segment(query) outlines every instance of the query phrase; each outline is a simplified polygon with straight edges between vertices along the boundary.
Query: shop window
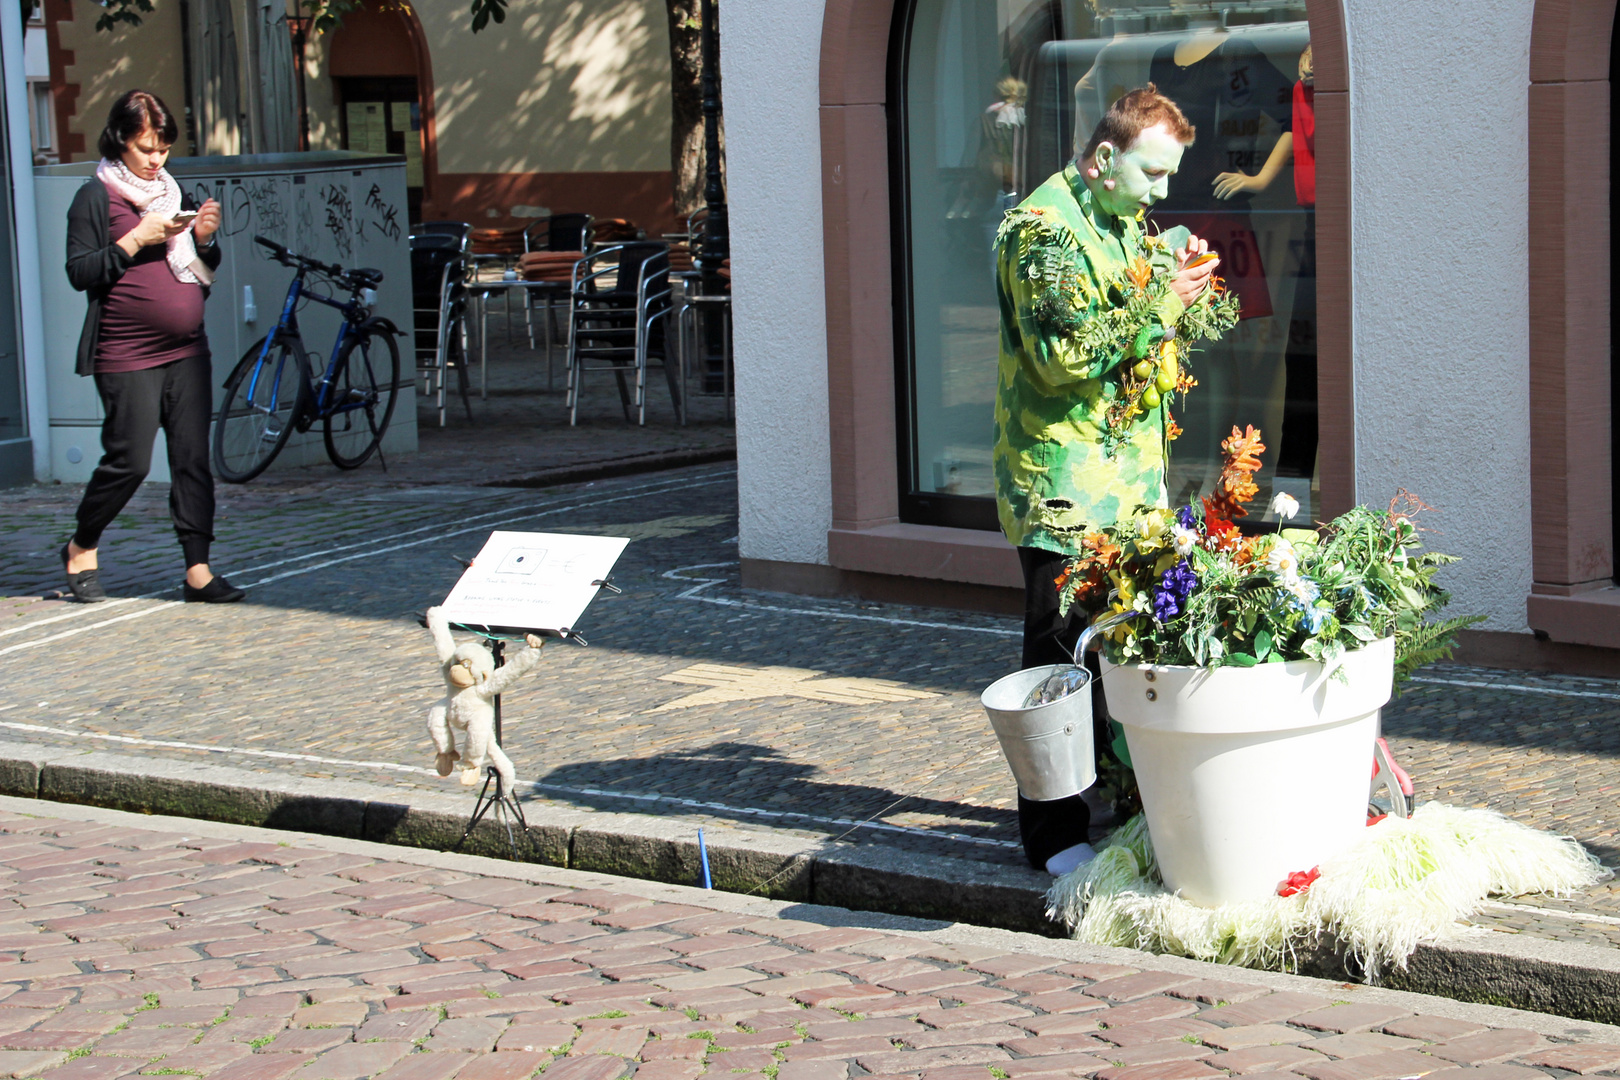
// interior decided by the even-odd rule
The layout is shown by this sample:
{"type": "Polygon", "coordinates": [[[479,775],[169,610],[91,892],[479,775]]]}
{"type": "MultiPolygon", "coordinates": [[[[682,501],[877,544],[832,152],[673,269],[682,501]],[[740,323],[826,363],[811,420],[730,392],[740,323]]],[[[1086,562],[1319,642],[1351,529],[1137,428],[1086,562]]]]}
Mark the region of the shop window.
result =
{"type": "Polygon", "coordinates": [[[991,446],[999,335],[992,241],[1003,214],[1070,161],[1106,108],[1127,90],[1154,81],[1198,128],[1168,195],[1148,218],[1149,232],[1183,224],[1210,241],[1223,257],[1220,273],[1242,302],[1243,320],[1227,338],[1196,353],[1189,364],[1200,385],[1173,409],[1184,434],[1172,444],[1167,491],[1178,504],[1209,490],[1219,469],[1219,443],[1235,424],[1260,427],[1269,448],[1259,480],[1262,501],[1283,490],[1299,499],[1305,521],[1318,516],[1314,118],[1309,29],[1303,0],[1254,0],[1222,7],[1199,0],[912,0],[898,13],[891,59],[891,92],[902,518],[913,523],[995,529],[991,446]]]}
{"type": "Polygon", "coordinates": [[[363,152],[398,154],[406,157],[406,180],[410,221],[420,222],[423,193],[423,170],[421,116],[416,79],[406,77],[364,78],[344,77],[336,79],[342,110],[343,149],[363,152]]]}

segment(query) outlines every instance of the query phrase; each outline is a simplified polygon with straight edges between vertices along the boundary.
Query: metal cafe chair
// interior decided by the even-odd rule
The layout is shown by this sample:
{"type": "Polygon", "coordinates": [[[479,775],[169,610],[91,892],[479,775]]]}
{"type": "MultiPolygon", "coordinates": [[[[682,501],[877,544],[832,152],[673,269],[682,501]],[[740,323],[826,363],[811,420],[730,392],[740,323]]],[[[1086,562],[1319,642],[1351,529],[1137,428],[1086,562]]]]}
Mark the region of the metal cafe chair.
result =
{"type": "MultiPolygon", "coordinates": [[[[568,402],[571,426],[576,423],[585,372],[592,366],[615,373],[626,421],[630,420],[632,399],[640,425],[646,424],[646,375],[650,357],[656,354],[665,364],[668,377],[666,318],[672,311],[667,244],[642,242],[615,245],[593,252],[576,264],[571,284],[568,345],[568,402]],[[626,374],[635,373],[635,391],[633,399],[626,384],[626,374]]],[[[670,378],[671,395],[676,394],[674,379],[670,378]]]]}
{"type": "Polygon", "coordinates": [[[588,254],[594,242],[594,218],[587,213],[556,214],[545,222],[532,225],[524,233],[525,251],[518,261],[518,274],[524,281],[540,283],[522,289],[526,323],[531,350],[535,345],[535,329],[533,311],[538,302],[544,307],[541,331],[546,353],[547,391],[553,388],[553,343],[557,335],[556,306],[559,301],[567,303],[570,292],[574,263],[588,254]]]}
{"type": "Polygon", "coordinates": [[[455,369],[463,402],[471,421],[467,366],[467,259],[463,242],[448,234],[414,234],[410,237],[413,307],[415,326],[415,364],[418,377],[423,380],[423,393],[435,395],[440,427],[446,426],[446,380],[449,369],[455,369]]]}

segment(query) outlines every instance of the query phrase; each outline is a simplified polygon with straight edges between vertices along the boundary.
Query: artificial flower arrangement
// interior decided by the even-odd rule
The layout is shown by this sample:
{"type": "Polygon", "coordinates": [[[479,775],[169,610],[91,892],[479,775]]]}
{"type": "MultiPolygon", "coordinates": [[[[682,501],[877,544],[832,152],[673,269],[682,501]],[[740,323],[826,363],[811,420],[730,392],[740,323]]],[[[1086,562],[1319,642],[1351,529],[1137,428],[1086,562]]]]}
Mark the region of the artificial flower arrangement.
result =
{"type": "Polygon", "coordinates": [[[1118,377],[1107,412],[1103,451],[1111,457],[1129,440],[1132,427],[1163,405],[1166,440],[1176,439],[1181,430],[1168,411],[1177,393],[1184,395],[1197,383],[1184,363],[1196,340],[1217,340],[1238,323],[1240,303],[1219,277],[1168,327],[1161,316],[1178,264],[1174,251],[1187,245],[1190,234],[1181,226],[1144,238],[1145,255],[1135,258],[1124,273],[1105,282],[1106,302],[1093,305],[1086,267],[1072,233],[1047,217],[1041,208],[1009,211],[996,241],[1015,230],[1019,236],[1017,272],[1036,285],[1033,315],[1045,335],[1070,338],[1089,356],[1119,361],[1112,371],[1118,377]]]}
{"type": "MultiPolygon", "coordinates": [[[[1261,434],[1251,426],[1222,442],[1225,463],[1213,495],[1173,511],[1143,507],[1114,526],[1083,535],[1080,553],[1057,580],[1062,611],[1077,603],[1106,615],[1135,611],[1139,615],[1110,633],[1103,648],[1109,662],[1214,667],[1310,660],[1333,664],[1348,651],[1392,634],[1395,639],[1397,684],[1421,665],[1450,656],[1456,632],[1482,617],[1435,618],[1450,596],[1433,582],[1434,573],[1456,557],[1422,549],[1416,517],[1430,508],[1403,490],[1384,511],[1359,505],[1318,529],[1287,528],[1276,534],[1244,535],[1236,524],[1259,491],[1252,475],[1260,468],[1261,434]]],[[[1298,501],[1279,493],[1271,505],[1281,519],[1297,514],[1298,501]]]]}

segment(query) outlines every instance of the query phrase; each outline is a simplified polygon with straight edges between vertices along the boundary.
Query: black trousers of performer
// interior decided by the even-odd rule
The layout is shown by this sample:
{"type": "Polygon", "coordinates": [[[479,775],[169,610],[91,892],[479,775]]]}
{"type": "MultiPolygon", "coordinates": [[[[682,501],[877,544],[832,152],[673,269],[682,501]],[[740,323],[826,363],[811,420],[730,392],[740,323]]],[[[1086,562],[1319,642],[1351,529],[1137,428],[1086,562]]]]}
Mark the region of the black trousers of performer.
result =
{"type": "MultiPolygon", "coordinates": [[[[1072,662],[1072,651],[1088,620],[1088,612],[1075,606],[1067,618],[1060,615],[1055,581],[1069,559],[1057,552],[1022,547],[1018,548],[1025,584],[1026,604],[1021,668],[1072,662]]],[[[1030,801],[1019,794],[1018,807],[1021,838],[1030,865],[1041,870],[1051,856],[1087,840],[1091,813],[1081,793],[1053,801],[1030,801]]],[[[1085,658],[1093,677],[1091,684],[1095,747],[1106,745],[1110,736],[1098,661],[1095,652],[1085,658]]]]}
{"type": "Polygon", "coordinates": [[[115,519],[149,473],[157,431],[165,432],[171,477],[170,514],[188,566],[208,562],[215,506],[214,488],[209,459],[208,436],[212,409],[211,364],[207,355],[174,361],[156,368],[93,376],[105,411],[102,433],[103,455],[88,484],[78,509],[74,541],[83,549],[97,548],[104,529],[115,519]]]}

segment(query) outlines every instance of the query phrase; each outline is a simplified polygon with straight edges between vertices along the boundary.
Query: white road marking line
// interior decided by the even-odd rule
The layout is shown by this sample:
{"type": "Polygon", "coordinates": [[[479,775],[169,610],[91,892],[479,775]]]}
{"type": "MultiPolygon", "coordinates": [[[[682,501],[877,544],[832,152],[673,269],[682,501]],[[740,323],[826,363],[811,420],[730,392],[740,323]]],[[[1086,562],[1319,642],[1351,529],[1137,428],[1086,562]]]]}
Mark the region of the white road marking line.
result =
{"type": "MultiPolygon", "coordinates": [[[[613,489],[626,497],[637,494],[658,494],[668,490],[678,490],[693,486],[706,486],[732,475],[733,470],[722,470],[717,472],[676,480],[653,481],[632,487],[613,489]]],[[[323,557],[368,546],[372,541],[361,541],[283,559],[238,571],[243,574],[261,572],[294,562],[323,557]]],[[[558,502],[578,499],[581,493],[574,493],[543,501],[508,507],[500,510],[458,519],[464,523],[478,522],[497,517],[505,518],[517,511],[525,512],[554,506],[558,502]]],[[[443,528],[443,524],[433,524],[394,533],[395,537],[404,537],[443,528]]],[[[621,498],[599,500],[603,503],[621,501],[621,498]]]]}
{"type": "Polygon", "coordinates": [[[156,605],[123,615],[67,630],[39,639],[15,644],[0,650],[0,656],[41,646],[117,623],[144,617],[167,609],[182,603],[178,601],[168,601],[156,605]]]}
{"type": "Polygon", "coordinates": [[[698,584],[677,594],[677,598],[724,606],[807,616],[876,622],[899,626],[953,630],[1007,637],[1022,637],[1022,630],[985,627],[895,618],[829,610],[793,608],[718,597],[698,595],[711,587],[724,582],[724,578],[696,578],[684,575],[689,571],[738,566],[738,561],[700,564],[672,569],[663,573],[662,577],[676,582],[697,580],[698,584]]]}
{"type": "MultiPolygon", "coordinates": [[[[971,626],[869,615],[831,610],[793,608],[711,596],[699,595],[726,579],[689,576],[691,571],[739,566],[736,560],[680,567],[664,572],[663,577],[675,581],[697,581],[696,585],[677,594],[677,598],[724,606],[837,619],[881,622],[891,625],[953,630],[1010,637],[1021,637],[1021,630],[971,626]]],[[[1445,685],[1557,696],[1611,700],[1620,700],[1620,692],[1581,691],[1508,683],[1462,680],[1420,675],[1415,675],[1409,680],[1415,683],[1445,685]]]]}
{"type": "Polygon", "coordinates": [[[43,619],[35,620],[23,625],[0,630],[0,637],[31,631],[40,627],[93,614],[104,614],[109,608],[130,603],[135,600],[154,598],[161,593],[154,593],[133,597],[122,597],[109,600],[99,605],[76,605],[74,609],[62,614],[43,619]]]}
{"type": "Polygon", "coordinates": [[[1410,681],[1417,683],[1454,686],[1534,694],[1581,698],[1588,698],[1620,701],[1620,693],[1566,690],[1557,688],[1529,686],[1520,684],[1452,679],[1429,676],[1413,675],[1410,681]]]}
{"type": "MultiPolygon", "coordinates": [[[[75,609],[59,615],[0,630],[0,637],[31,631],[43,626],[96,614],[104,614],[108,608],[139,600],[160,598],[174,589],[170,587],[132,597],[118,597],[99,605],[76,605],[75,609]]],[[[703,486],[732,475],[735,470],[721,470],[688,478],[654,481],[629,488],[618,487],[613,490],[635,494],[658,494],[691,486],[703,486]]],[[[282,566],[368,546],[374,541],[362,541],[298,555],[234,571],[238,574],[252,574],[282,566]]],[[[558,502],[578,498],[578,493],[520,506],[515,506],[459,520],[470,522],[551,506],[558,502]]],[[[441,528],[440,524],[416,527],[393,535],[402,537],[441,528]]]]}
{"type": "MultiPolygon", "coordinates": [[[[412,531],[437,530],[433,535],[391,546],[373,547],[344,556],[297,568],[250,582],[241,587],[251,589],[344,563],[436,542],[453,536],[488,530],[488,524],[479,524],[444,532],[444,525],[428,526],[412,531]]],[[[18,643],[0,650],[0,656],[37,647],[97,629],[110,624],[143,617],[173,608],[183,602],[172,600],[140,611],[63,631],[40,639],[18,643]]],[[[553,506],[547,509],[511,515],[512,507],[505,512],[510,516],[495,524],[502,525],[644,497],[647,493],[643,488],[609,498],[597,498],[567,506],[553,506]]],[[[685,481],[678,486],[683,490],[723,482],[724,477],[695,483],[685,481]]],[[[258,569],[263,569],[295,560],[284,560],[258,569]]]]}
{"type": "MultiPolygon", "coordinates": [[[[573,796],[607,797],[638,802],[653,802],[736,815],[773,819],[794,819],[842,828],[858,827],[934,839],[944,839],[1001,848],[1018,849],[1019,843],[955,833],[942,833],[916,827],[824,817],[788,811],[777,811],[669,796],[552,784],[541,781],[519,781],[534,792],[555,792],[573,796]]],[[[129,745],[201,751],[224,755],[237,755],[347,767],[384,770],[415,775],[437,776],[435,770],[396,763],[335,758],[258,748],[245,748],[164,740],[14,722],[0,722],[0,727],[28,733],[46,734],[129,745]]]]}

